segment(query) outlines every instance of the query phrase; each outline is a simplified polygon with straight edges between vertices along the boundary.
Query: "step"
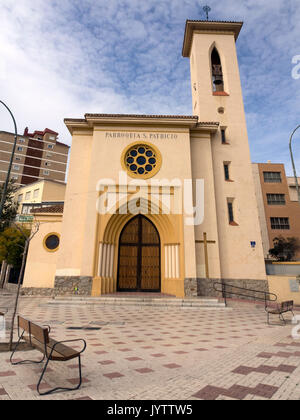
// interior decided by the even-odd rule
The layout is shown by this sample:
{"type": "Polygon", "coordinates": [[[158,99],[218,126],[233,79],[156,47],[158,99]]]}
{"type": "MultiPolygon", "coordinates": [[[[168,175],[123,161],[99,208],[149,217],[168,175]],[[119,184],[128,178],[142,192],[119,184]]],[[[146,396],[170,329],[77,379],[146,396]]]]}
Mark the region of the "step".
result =
{"type": "Polygon", "coordinates": [[[186,298],[164,297],[158,297],[136,296],[131,297],[127,295],[122,297],[118,296],[110,296],[104,295],[100,297],[76,296],[72,295],[72,296],[65,295],[67,296],[57,296],[52,300],[59,301],[85,301],[89,302],[106,301],[143,301],[178,302],[184,302],[182,301],[191,302],[216,303],[220,301],[216,298],[207,298],[203,297],[193,298],[186,298]]]}
{"type": "Polygon", "coordinates": [[[165,298],[129,297],[98,297],[100,298],[65,296],[67,297],[58,297],[48,302],[51,305],[89,305],[100,306],[104,305],[127,306],[142,306],[165,307],[199,308],[224,309],[226,304],[215,299],[200,298],[188,299],[165,298]]]}

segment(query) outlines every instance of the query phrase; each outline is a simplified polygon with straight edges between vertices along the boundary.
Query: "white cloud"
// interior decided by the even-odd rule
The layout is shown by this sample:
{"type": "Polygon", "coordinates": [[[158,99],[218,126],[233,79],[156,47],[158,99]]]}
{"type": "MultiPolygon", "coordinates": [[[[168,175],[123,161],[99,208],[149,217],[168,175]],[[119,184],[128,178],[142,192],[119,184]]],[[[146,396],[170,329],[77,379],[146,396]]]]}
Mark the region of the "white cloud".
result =
{"type": "MultiPolygon", "coordinates": [[[[31,130],[48,127],[60,132],[60,140],[70,143],[70,136],[63,123],[64,117],[82,117],[85,112],[190,114],[192,110],[188,60],[181,57],[185,19],[203,19],[202,3],[191,0],[96,0],[0,0],[1,21],[0,32],[0,96],[12,109],[16,117],[20,132],[28,125],[31,130]]],[[[263,0],[211,0],[211,19],[244,20],[245,24],[238,43],[238,48],[252,154],[253,160],[282,160],[289,165],[287,149],[288,137],[298,121],[300,90],[300,82],[291,78],[292,56],[299,55],[300,19],[300,3],[295,0],[274,0],[270,3],[263,0]],[[273,145],[266,150],[265,144],[273,145]]],[[[12,130],[11,122],[5,110],[0,109],[1,129],[12,130]]],[[[300,153],[295,138],[295,154],[300,153]]],[[[296,161],[300,171],[300,157],[296,161]]]]}

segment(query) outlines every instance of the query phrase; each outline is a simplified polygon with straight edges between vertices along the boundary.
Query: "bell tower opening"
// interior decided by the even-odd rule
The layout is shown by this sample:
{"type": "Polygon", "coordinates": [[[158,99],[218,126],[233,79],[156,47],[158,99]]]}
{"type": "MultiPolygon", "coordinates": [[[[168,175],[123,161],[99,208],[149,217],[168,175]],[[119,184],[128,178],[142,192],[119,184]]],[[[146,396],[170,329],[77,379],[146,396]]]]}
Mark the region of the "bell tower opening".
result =
{"type": "Polygon", "coordinates": [[[213,85],[213,91],[216,92],[223,92],[224,90],[224,85],[223,72],[220,57],[216,47],[214,47],[211,56],[212,79],[213,85]]]}

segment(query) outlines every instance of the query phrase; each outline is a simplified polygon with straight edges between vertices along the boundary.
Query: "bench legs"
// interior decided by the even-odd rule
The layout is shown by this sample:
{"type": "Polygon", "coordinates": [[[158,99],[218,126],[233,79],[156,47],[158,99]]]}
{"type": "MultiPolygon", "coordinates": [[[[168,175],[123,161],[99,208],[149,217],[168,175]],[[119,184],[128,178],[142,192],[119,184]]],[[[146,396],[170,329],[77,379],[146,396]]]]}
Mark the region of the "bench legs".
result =
{"type": "Polygon", "coordinates": [[[13,357],[20,343],[23,338],[25,331],[24,331],[19,338],[19,339],[10,357],[10,362],[12,365],[27,364],[39,364],[45,361],[45,354],[42,359],[43,360],[37,361],[29,360],[25,360],[17,362],[13,362],[13,357]]]}
{"type": "Polygon", "coordinates": [[[48,358],[45,365],[42,373],[40,377],[39,381],[37,385],[37,392],[42,396],[48,395],[58,391],[74,391],[79,389],[82,383],[82,379],[81,362],[81,357],[79,354],[78,358],[79,378],[79,382],[77,386],[73,388],[69,388],[57,387],[48,391],[44,392],[40,392],[40,386],[47,369],[50,359],[48,358]]]}
{"type": "MultiPolygon", "coordinates": [[[[287,323],[283,316],[283,313],[279,313],[278,316],[279,314],[279,320],[282,321],[282,322],[285,326],[287,323]]],[[[268,311],[267,315],[268,313],[268,324],[271,325],[273,324],[270,324],[270,314],[268,311]]],[[[295,316],[293,310],[290,310],[290,311],[293,315],[293,317],[295,316]]]]}

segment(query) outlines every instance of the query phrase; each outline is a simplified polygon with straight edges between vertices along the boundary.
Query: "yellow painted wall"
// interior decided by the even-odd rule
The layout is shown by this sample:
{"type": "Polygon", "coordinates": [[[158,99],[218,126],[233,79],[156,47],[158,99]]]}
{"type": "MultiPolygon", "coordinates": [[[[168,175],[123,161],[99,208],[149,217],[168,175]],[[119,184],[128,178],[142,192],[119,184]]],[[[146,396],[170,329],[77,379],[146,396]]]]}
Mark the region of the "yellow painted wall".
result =
{"type": "Polygon", "coordinates": [[[30,243],[24,278],[23,287],[46,288],[53,288],[54,284],[57,259],[59,253],[59,249],[55,252],[48,252],[44,247],[43,242],[45,237],[50,233],[61,233],[61,216],[47,216],[40,216],[37,220],[40,224],[38,233],[34,236],[30,243]]]}
{"type": "MultiPolygon", "coordinates": [[[[226,127],[226,137],[229,145],[222,144],[220,130],[211,138],[211,154],[215,194],[216,219],[218,238],[215,238],[216,234],[213,225],[206,227],[211,240],[218,240],[219,248],[221,277],[225,279],[243,279],[266,280],[264,258],[252,170],[239,69],[234,34],[229,32],[224,32],[228,25],[220,25],[219,31],[210,30],[210,24],[201,23],[203,32],[195,31],[192,39],[190,58],[194,113],[199,116],[200,121],[216,121],[220,123],[220,127],[226,127]],[[213,90],[211,68],[211,53],[214,46],[218,49],[222,64],[226,92],[228,96],[213,96],[213,90]],[[233,226],[229,225],[227,198],[234,198],[234,208],[235,220],[239,226],[233,226]],[[226,182],[224,176],[224,162],[230,162],[230,175],[232,182],[226,182]],[[251,249],[250,241],[256,241],[256,249],[251,249]],[[218,112],[221,107],[225,109],[223,114],[218,112]]],[[[193,169],[195,173],[201,170],[201,165],[208,165],[202,159],[200,146],[198,154],[193,156],[194,164],[200,166],[193,169]]],[[[210,244],[209,249],[212,258],[216,261],[217,248],[210,244]]],[[[199,269],[203,272],[203,264],[199,258],[199,269]]],[[[211,206],[209,212],[214,210],[211,206]]],[[[200,246],[198,252],[202,252],[200,246]]]]}
{"type": "MultiPolygon", "coordinates": [[[[93,265],[84,270],[82,268],[82,263],[83,255],[86,250],[94,255],[93,241],[88,237],[85,231],[86,221],[90,219],[91,225],[96,213],[96,180],[95,180],[92,191],[89,187],[89,183],[91,164],[91,155],[93,138],[91,133],[79,133],[73,136],[70,160],[70,167],[65,199],[61,240],[61,247],[57,264],[56,276],[79,276],[84,275],[93,276],[93,265]],[[87,204],[90,203],[91,197],[95,197],[94,202],[87,210],[87,204]]],[[[106,160],[107,164],[110,161],[106,160]]]]}
{"type": "Polygon", "coordinates": [[[292,292],[291,293],[289,280],[291,279],[296,280],[296,277],[284,276],[268,276],[269,289],[270,293],[275,293],[278,297],[278,302],[293,300],[296,305],[300,305],[300,292],[292,292]]]}

